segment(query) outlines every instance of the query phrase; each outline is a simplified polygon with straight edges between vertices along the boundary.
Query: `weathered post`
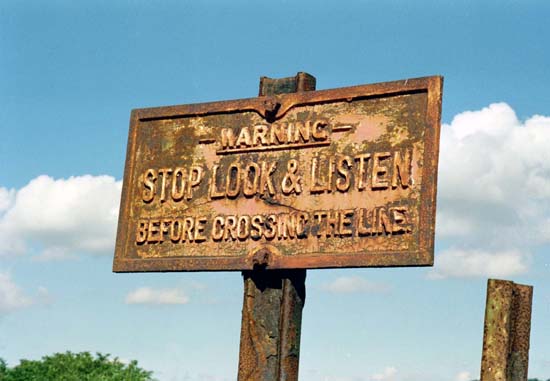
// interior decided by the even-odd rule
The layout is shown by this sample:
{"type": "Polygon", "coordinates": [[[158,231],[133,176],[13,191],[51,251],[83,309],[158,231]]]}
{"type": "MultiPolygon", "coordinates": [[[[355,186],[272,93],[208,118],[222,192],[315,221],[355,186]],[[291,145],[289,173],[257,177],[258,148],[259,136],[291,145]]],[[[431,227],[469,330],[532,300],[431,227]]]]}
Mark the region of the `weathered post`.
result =
{"type": "Polygon", "coordinates": [[[484,330],[483,350],[481,372],[481,381],[527,381],[528,372],[529,350],[533,287],[529,286],[516,284],[510,281],[488,279],[487,296],[484,330]]]}
{"type": "MultiPolygon", "coordinates": [[[[267,380],[265,381],[297,381],[298,377],[302,313],[305,300],[305,286],[306,270],[265,270],[260,260],[256,269],[243,272],[244,290],[240,346],[238,381],[267,380]]],[[[260,79],[259,96],[315,90],[315,78],[307,73],[299,73],[294,77],[275,79],[264,77],[260,79]]]]}

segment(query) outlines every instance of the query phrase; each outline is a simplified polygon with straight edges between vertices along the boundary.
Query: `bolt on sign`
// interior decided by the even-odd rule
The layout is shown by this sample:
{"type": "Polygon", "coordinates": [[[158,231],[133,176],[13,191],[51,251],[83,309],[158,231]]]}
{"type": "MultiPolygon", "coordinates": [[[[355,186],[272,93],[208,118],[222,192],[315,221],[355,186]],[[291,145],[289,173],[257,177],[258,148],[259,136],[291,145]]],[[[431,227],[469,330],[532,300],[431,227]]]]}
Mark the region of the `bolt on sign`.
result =
{"type": "Polygon", "coordinates": [[[442,78],[436,76],[408,80],[327,90],[304,92],[229,101],[133,110],[131,120],[114,265],[115,272],[158,271],[243,270],[259,265],[275,269],[386,266],[420,266],[433,264],[433,253],[442,78]]]}

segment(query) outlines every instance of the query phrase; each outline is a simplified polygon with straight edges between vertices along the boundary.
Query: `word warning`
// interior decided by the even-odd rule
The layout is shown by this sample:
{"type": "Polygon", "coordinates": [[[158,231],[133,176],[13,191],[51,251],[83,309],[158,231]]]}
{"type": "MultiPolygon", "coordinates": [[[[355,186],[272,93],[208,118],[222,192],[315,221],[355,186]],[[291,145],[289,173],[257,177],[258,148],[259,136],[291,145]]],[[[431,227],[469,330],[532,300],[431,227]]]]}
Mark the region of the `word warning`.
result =
{"type": "Polygon", "coordinates": [[[433,264],[433,252],[442,77],[428,77],[394,82],[231,101],[136,110],[132,112],[114,265],[116,272],[149,271],[243,270],[261,266],[274,269],[385,266],[424,266],[433,264]]]}

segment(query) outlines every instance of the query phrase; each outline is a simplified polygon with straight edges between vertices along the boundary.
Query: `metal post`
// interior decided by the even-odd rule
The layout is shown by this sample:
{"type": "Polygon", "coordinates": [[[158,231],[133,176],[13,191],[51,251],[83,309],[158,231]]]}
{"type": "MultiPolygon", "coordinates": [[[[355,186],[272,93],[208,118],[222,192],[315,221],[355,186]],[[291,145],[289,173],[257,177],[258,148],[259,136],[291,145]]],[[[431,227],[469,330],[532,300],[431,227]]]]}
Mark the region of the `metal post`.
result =
{"type": "MultiPolygon", "coordinates": [[[[306,270],[267,270],[261,267],[255,270],[243,272],[244,284],[244,290],[238,376],[238,381],[297,381],[299,361],[302,312],[305,300],[305,286],[306,270]]],[[[307,73],[299,73],[294,77],[275,79],[260,77],[260,96],[315,90],[315,78],[307,73]]]]}
{"type": "Polygon", "coordinates": [[[487,289],[487,296],[484,331],[483,350],[481,372],[481,381],[527,381],[528,371],[531,312],[533,290],[532,286],[521,285],[508,281],[489,279],[487,289]]]}

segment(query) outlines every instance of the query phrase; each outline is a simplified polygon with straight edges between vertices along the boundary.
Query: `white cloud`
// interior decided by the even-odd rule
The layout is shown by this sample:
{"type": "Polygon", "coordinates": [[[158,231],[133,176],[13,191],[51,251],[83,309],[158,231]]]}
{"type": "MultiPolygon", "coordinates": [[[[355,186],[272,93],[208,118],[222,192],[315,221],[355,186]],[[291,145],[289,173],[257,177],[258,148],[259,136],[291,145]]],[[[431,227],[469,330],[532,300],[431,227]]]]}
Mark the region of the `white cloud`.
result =
{"type": "Polygon", "coordinates": [[[455,378],[455,381],[469,381],[474,379],[474,377],[472,377],[471,373],[467,371],[462,371],[458,373],[455,378]]]}
{"type": "Polygon", "coordinates": [[[6,210],[13,204],[13,200],[15,195],[15,190],[12,189],[10,190],[0,187],[0,213],[4,212],[6,210]]]}
{"type": "Polygon", "coordinates": [[[44,175],[34,179],[17,191],[0,188],[0,255],[20,254],[30,251],[38,251],[41,260],[64,259],[78,253],[112,253],[114,245],[121,189],[121,182],[109,176],[93,176],[87,175],[57,180],[44,175]]]}
{"type": "Polygon", "coordinates": [[[548,145],[550,139],[550,117],[534,116],[521,123],[513,111],[506,103],[497,103],[478,111],[457,114],[450,125],[442,125],[440,157],[439,186],[438,234],[445,237],[475,236],[477,240],[507,241],[516,242],[529,238],[541,243],[550,242],[550,152],[548,145]]]}
{"type": "Polygon", "coordinates": [[[32,257],[32,260],[36,262],[61,261],[78,259],[77,255],[73,252],[71,252],[69,248],[63,247],[49,247],[41,251],[41,253],[32,257]]]}
{"type": "Polygon", "coordinates": [[[370,379],[374,381],[391,381],[395,380],[395,377],[397,373],[397,369],[394,367],[386,367],[383,372],[371,375],[370,379]]]}
{"type": "Polygon", "coordinates": [[[477,250],[448,249],[437,254],[437,263],[434,269],[428,273],[428,277],[432,279],[439,279],[451,277],[507,277],[525,273],[528,269],[529,261],[529,257],[522,252],[510,250],[511,251],[492,252],[477,250]]]}
{"type": "Polygon", "coordinates": [[[155,289],[148,287],[141,287],[127,294],[125,301],[128,304],[138,304],[161,305],[187,304],[190,300],[183,290],[175,288],[163,289],[155,289]]]}
{"type": "Polygon", "coordinates": [[[32,303],[32,299],[24,294],[20,288],[12,281],[11,276],[7,273],[0,273],[0,314],[14,311],[15,310],[30,306],[32,303]]]}
{"type": "Polygon", "coordinates": [[[526,272],[528,264],[529,251],[536,246],[550,242],[550,148],[550,117],[534,115],[523,122],[518,119],[513,109],[505,103],[496,103],[477,111],[469,111],[456,115],[450,124],[442,126],[441,137],[436,238],[445,240],[454,249],[437,254],[435,261],[436,274],[448,276],[505,276],[526,272]]]}
{"type": "Polygon", "coordinates": [[[332,281],[321,286],[321,289],[328,292],[341,294],[344,293],[360,293],[358,292],[384,293],[390,291],[390,287],[385,284],[372,282],[360,277],[354,276],[342,276],[344,277],[339,277],[332,281]]]}

